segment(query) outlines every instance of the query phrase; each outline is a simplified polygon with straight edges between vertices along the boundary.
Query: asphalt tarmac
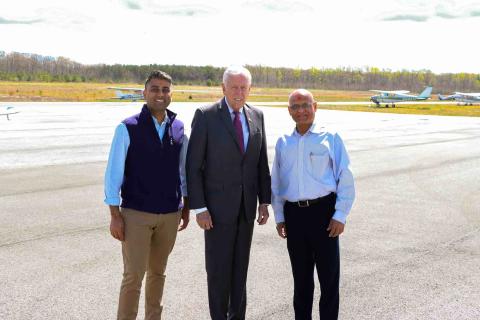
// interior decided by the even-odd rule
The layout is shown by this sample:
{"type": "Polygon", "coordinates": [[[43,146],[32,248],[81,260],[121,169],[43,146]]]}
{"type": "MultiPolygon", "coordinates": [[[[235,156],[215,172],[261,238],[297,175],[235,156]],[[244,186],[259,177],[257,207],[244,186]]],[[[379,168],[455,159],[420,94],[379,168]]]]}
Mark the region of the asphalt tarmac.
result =
{"type": "MultiPolygon", "coordinates": [[[[341,239],[341,296],[340,319],[480,319],[480,130],[480,118],[384,114],[318,110],[316,116],[318,123],[341,134],[349,151],[356,180],[357,198],[341,239]]],[[[103,202],[103,176],[114,128],[124,118],[140,110],[141,103],[14,103],[20,114],[0,118],[0,319],[114,319],[122,271],[120,243],[109,235],[109,213],[103,202]]],[[[292,295],[293,284],[285,241],[276,236],[272,212],[268,225],[255,227],[248,281],[247,320],[293,319],[292,295]]],[[[197,227],[193,216],[189,227],[180,233],[169,261],[164,296],[164,319],[209,319],[203,247],[203,232],[197,227]]],[[[293,131],[293,123],[285,108],[263,107],[268,138],[270,164],[273,160],[275,142],[280,134],[293,131]]],[[[188,126],[198,104],[178,103],[170,106],[188,126]]],[[[313,316],[318,319],[318,283],[313,316]]],[[[143,318],[143,293],[138,318],[143,318]]]]}

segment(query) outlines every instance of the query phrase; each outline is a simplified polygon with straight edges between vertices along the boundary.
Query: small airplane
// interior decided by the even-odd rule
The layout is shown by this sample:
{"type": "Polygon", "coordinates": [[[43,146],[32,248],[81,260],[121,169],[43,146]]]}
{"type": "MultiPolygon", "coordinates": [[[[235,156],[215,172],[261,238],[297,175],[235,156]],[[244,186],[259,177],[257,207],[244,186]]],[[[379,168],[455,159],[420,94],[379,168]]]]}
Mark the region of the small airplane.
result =
{"type": "MultiPolygon", "coordinates": [[[[135,101],[140,100],[144,100],[143,92],[144,90],[143,88],[125,87],[108,87],[107,89],[115,90],[116,97],[111,99],[130,100],[135,101]]],[[[213,94],[222,94],[222,91],[218,89],[209,90],[201,89],[178,89],[173,92],[190,93],[213,94]]]]}
{"type": "Polygon", "coordinates": [[[136,88],[116,87],[111,87],[107,88],[110,89],[115,90],[115,95],[117,96],[111,99],[130,100],[135,101],[140,100],[144,100],[143,91],[144,90],[140,88],[136,88]],[[129,93],[124,93],[124,91],[126,91],[129,93]]]}
{"type": "Polygon", "coordinates": [[[469,93],[455,92],[454,94],[446,96],[438,95],[439,100],[454,100],[458,102],[457,104],[460,105],[461,102],[465,104],[466,105],[472,105],[476,103],[480,103],[480,93],[469,93]]]}
{"type": "Polygon", "coordinates": [[[8,106],[0,108],[0,116],[6,116],[7,120],[10,120],[10,117],[8,117],[12,114],[16,114],[20,112],[21,111],[16,110],[15,107],[11,106],[8,106]]]}
{"type": "Polygon", "coordinates": [[[393,108],[396,102],[413,101],[425,100],[430,98],[432,90],[432,86],[427,86],[423,91],[423,92],[418,95],[414,95],[408,94],[410,91],[402,90],[387,91],[381,90],[370,90],[370,91],[379,93],[379,94],[371,97],[370,100],[375,103],[377,107],[380,107],[383,102],[388,109],[390,102],[393,108]]]}

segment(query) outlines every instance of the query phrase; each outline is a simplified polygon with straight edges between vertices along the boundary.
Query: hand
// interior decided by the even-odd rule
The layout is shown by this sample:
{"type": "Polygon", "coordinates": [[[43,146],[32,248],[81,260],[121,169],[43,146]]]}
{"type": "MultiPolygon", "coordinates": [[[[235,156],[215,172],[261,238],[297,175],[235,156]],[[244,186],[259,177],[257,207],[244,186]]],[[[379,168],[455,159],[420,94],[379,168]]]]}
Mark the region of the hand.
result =
{"type": "Polygon", "coordinates": [[[124,222],[123,218],[120,214],[118,207],[115,207],[117,208],[113,210],[111,206],[111,215],[110,232],[112,236],[116,239],[120,241],[124,241],[124,222]]]}
{"type": "Polygon", "coordinates": [[[343,233],[344,229],[344,224],[334,219],[331,219],[329,225],[327,229],[328,232],[329,230],[329,237],[336,237],[343,233]]]}
{"type": "Polygon", "coordinates": [[[210,214],[208,210],[205,211],[196,215],[196,219],[197,223],[200,227],[201,228],[205,230],[209,230],[214,227],[213,226],[212,220],[210,214]]]}
{"type": "Polygon", "coordinates": [[[260,204],[258,207],[258,217],[257,221],[259,225],[264,225],[267,221],[269,217],[268,206],[268,204],[260,204]]]}
{"type": "Polygon", "coordinates": [[[276,227],[278,235],[282,238],[284,239],[287,238],[287,234],[286,227],[284,222],[279,222],[281,223],[277,223],[276,227]]]}
{"type": "Polygon", "coordinates": [[[183,221],[180,225],[180,221],[179,223],[180,227],[179,225],[178,231],[182,231],[182,230],[186,229],[189,223],[190,216],[189,215],[189,211],[190,211],[187,205],[184,205],[181,212],[181,221],[183,221]]]}

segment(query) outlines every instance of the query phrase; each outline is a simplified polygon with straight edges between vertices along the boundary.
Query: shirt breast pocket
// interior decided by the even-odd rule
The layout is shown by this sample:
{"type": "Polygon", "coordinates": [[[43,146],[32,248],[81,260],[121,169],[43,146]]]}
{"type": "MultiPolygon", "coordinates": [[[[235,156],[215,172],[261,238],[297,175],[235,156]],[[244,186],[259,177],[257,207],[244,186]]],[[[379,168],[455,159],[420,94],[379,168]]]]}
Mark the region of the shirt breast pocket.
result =
{"type": "Polygon", "coordinates": [[[328,150],[322,150],[320,151],[315,151],[310,153],[309,159],[311,172],[314,177],[321,177],[325,172],[329,165],[330,161],[328,150]]]}

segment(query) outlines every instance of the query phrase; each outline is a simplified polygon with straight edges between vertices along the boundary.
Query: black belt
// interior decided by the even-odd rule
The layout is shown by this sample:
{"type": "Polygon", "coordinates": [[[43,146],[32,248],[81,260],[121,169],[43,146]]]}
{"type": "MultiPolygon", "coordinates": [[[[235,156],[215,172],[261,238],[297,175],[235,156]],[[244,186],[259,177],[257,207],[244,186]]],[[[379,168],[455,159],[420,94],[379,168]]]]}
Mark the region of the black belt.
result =
{"type": "Polygon", "coordinates": [[[297,206],[302,208],[303,207],[308,207],[323,200],[328,197],[332,195],[334,193],[331,193],[325,196],[314,199],[308,200],[301,200],[293,202],[287,201],[289,203],[297,206]]]}

